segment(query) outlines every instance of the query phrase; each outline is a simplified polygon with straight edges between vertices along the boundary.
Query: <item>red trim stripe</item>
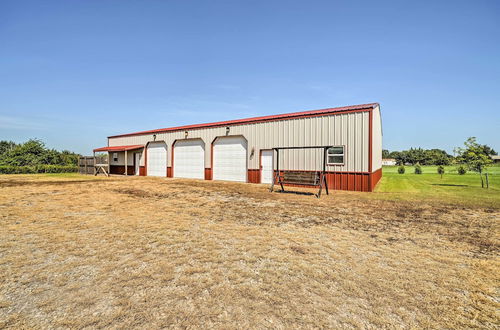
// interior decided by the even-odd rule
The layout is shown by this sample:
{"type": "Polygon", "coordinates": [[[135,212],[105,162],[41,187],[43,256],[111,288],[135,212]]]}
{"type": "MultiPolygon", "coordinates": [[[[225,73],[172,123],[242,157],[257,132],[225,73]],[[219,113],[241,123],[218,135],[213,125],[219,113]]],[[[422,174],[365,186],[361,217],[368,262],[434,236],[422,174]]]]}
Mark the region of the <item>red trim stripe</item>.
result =
{"type": "Polygon", "coordinates": [[[102,152],[106,151],[110,152],[119,151],[124,151],[133,150],[137,149],[144,148],[144,145],[125,145],[127,146],[123,146],[103,147],[92,150],[95,152],[102,152]]]}

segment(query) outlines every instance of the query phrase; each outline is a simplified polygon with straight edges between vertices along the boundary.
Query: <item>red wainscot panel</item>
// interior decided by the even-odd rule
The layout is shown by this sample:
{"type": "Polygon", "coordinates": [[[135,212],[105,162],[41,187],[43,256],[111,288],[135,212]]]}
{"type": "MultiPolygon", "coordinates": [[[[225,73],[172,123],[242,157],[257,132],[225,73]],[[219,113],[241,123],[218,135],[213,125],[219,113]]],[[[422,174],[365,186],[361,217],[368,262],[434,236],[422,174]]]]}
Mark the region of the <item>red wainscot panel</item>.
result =
{"type": "Polygon", "coordinates": [[[327,172],[327,182],[330,189],[335,190],[361,191],[368,191],[369,187],[368,183],[369,175],[368,173],[360,172],[327,172]]]}
{"type": "Polygon", "coordinates": [[[171,167],[167,167],[167,177],[172,178],[173,176],[172,169],[171,167]]]}
{"type": "Polygon", "coordinates": [[[146,170],[145,166],[140,166],[139,169],[139,175],[142,176],[146,176],[146,170]]]}
{"type": "Polygon", "coordinates": [[[355,191],[363,191],[363,176],[361,175],[356,175],[355,177],[355,181],[354,185],[355,187],[355,191]]]}
{"type": "Polygon", "coordinates": [[[364,174],[362,178],[363,183],[362,184],[362,189],[360,191],[366,192],[370,192],[370,185],[369,185],[371,174],[364,174]]]}
{"type": "MultiPolygon", "coordinates": [[[[327,182],[329,189],[334,190],[360,191],[364,192],[368,192],[373,190],[374,186],[374,182],[372,179],[372,175],[375,180],[380,180],[377,177],[378,173],[376,172],[372,174],[364,172],[327,172],[326,175],[327,182]]],[[[292,185],[288,184],[287,186],[295,187],[306,187],[308,186],[296,185],[292,185]]],[[[254,180],[249,172],[249,182],[253,182],[250,180],[254,180]]],[[[313,185],[311,188],[315,188],[313,185]]]]}
{"type": "Polygon", "coordinates": [[[382,177],[382,169],[379,169],[377,170],[371,174],[371,180],[370,191],[374,191],[375,187],[382,177]]]}
{"type": "MultiPolygon", "coordinates": [[[[123,165],[110,165],[110,174],[115,174],[124,175],[125,173],[125,166],[123,165]]],[[[134,175],[135,170],[134,167],[135,166],[127,166],[127,174],[130,175],[134,175]]]]}
{"type": "Polygon", "coordinates": [[[261,181],[260,174],[261,171],[257,169],[248,169],[248,182],[251,183],[260,183],[261,181]]]}
{"type": "MultiPolygon", "coordinates": [[[[326,175],[328,187],[332,190],[343,190],[354,191],[369,192],[373,190],[383,174],[381,169],[373,173],[357,172],[327,172],[326,175]]],[[[248,183],[261,183],[261,174],[260,170],[254,169],[248,169],[248,183]]],[[[212,168],[205,168],[205,180],[212,180],[212,168]]],[[[286,186],[293,187],[307,187],[309,186],[287,184],[286,186]]],[[[318,188],[314,186],[310,186],[310,188],[318,188]]]]}
{"type": "Polygon", "coordinates": [[[210,168],[205,168],[204,177],[205,175],[205,180],[212,180],[212,169],[210,168]]]}

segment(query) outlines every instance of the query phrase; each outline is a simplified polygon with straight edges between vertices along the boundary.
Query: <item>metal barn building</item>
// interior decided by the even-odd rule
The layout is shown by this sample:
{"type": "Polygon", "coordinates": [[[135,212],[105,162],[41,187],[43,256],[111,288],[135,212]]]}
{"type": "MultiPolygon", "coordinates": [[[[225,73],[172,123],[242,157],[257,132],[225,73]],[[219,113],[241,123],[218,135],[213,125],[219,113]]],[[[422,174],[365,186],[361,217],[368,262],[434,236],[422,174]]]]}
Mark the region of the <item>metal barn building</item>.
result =
{"type": "MultiPolygon", "coordinates": [[[[332,189],[363,191],[372,191],[382,175],[382,133],[380,107],[378,103],[366,104],[235,120],[160,129],[117,135],[108,137],[108,146],[94,150],[94,152],[109,152],[109,173],[118,174],[234,181],[253,183],[271,183],[277,162],[273,148],[286,147],[329,146],[326,157],[326,175],[328,186],[332,189]]],[[[288,150],[279,158],[279,168],[284,170],[305,171],[318,171],[322,165],[322,151],[313,149],[288,150]]]]}

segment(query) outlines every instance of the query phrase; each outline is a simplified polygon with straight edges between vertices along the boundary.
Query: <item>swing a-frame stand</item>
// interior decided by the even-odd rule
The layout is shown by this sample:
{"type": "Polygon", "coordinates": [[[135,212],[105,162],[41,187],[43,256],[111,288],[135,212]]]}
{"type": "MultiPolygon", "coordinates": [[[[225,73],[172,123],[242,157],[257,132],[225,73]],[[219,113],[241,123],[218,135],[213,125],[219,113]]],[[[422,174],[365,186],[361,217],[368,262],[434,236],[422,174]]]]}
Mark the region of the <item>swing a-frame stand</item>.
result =
{"type": "Polygon", "coordinates": [[[320,187],[316,197],[320,198],[324,186],[327,195],[329,194],[327,181],[326,178],[326,164],[327,150],[332,146],[308,146],[306,147],[278,147],[273,149],[276,153],[276,168],[273,167],[273,181],[269,192],[274,192],[274,185],[279,184],[281,188],[281,192],[285,192],[284,185],[288,184],[292,185],[313,186],[320,187]],[[296,150],[298,149],[322,149],[322,170],[318,171],[280,170],[279,165],[280,155],[280,151],[287,150],[296,150]]]}

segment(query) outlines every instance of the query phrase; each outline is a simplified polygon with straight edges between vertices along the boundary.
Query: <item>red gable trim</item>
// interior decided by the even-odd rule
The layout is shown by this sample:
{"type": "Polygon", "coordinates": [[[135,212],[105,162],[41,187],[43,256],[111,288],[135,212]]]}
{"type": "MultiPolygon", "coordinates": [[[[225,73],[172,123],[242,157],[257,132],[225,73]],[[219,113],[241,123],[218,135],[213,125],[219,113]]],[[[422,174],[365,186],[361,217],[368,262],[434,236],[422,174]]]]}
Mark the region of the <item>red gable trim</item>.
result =
{"type": "Polygon", "coordinates": [[[144,145],[126,145],[128,146],[123,146],[105,147],[99,148],[92,150],[95,152],[114,151],[125,151],[139,149],[144,147],[144,145]]]}
{"type": "Polygon", "coordinates": [[[129,136],[150,134],[167,132],[191,129],[195,129],[233,125],[246,124],[251,123],[291,119],[303,117],[342,113],[344,112],[359,111],[367,111],[375,108],[380,105],[377,103],[369,103],[371,104],[366,104],[333,108],[299,112],[250,118],[234,120],[200,124],[182,126],[167,128],[143,131],[118,135],[110,136],[108,138],[124,137],[129,136]]]}

